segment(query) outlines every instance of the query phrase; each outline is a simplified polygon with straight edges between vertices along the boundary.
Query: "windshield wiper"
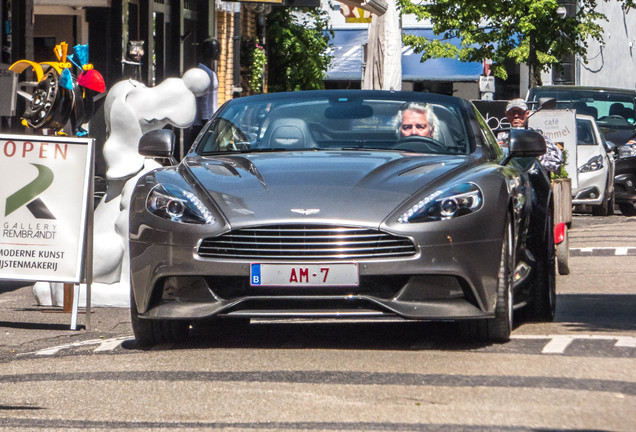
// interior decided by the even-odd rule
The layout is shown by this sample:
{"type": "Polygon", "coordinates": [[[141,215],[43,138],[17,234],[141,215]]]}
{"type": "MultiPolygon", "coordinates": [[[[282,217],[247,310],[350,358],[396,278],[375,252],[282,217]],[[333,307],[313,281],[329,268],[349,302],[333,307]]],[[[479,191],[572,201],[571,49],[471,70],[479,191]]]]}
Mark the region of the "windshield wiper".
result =
{"type": "Polygon", "coordinates": [[[393,150],[392,148],[382,147],[340,147],[342,148],[338,148],[338,150],[347,151],[371,151],[369,150],[378,151],[384,151],[393,150]]]}
{"type": "Polygon", "coordinates": [[[263,148],[259,149],[246,149],[238,150],[240,149],[232,150],[213,151],[207,152],[202,152],[201,155],[211,156],[212,155],[240,154],[253,153],[264,153],[285,151],[300,150],[313,150],[311,149],[295,149],[273,148],[263,148]]]}

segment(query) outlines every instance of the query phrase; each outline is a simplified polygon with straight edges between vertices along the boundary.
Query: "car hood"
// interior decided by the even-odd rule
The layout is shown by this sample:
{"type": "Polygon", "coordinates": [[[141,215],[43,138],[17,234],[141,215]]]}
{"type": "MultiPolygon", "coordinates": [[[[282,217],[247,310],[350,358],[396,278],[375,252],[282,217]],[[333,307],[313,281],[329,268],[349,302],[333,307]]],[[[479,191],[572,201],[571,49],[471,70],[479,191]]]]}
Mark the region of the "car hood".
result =
{"type": "Polygon", "coordinates": [[[592,158],[599,155],[604,155],[604,153],[598,145],[577,145],[577,168],[580,168],[592,158]]]}
{"type": "Polygon", "coordinates": [[[441,182],[455,171],[460,170],[475,158],[468,156],[420,156],[398,152],[326,151],[309,151],[305,152],[264,153],[201,157],[187,157],[184,162],[199,183],[209,194],[232,225],[329,221],[349,221],[376,226],[401,204],[425,186],[434,182],[441,182]]]}

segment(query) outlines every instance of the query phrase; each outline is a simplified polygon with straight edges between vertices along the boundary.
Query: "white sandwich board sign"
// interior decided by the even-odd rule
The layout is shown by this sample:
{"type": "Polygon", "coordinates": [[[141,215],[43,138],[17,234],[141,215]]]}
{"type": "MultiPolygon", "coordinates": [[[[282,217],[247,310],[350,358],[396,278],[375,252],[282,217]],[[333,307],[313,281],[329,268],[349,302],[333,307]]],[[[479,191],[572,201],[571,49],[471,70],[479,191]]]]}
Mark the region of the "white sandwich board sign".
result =
{"type": "Polygon", "coordinates": [[[90,139],[23,135],[0,135],[0,279],[78,283],[82,282],[87,230],[87,212],[92,205],[91,188],[94,141],[90,139]]]}

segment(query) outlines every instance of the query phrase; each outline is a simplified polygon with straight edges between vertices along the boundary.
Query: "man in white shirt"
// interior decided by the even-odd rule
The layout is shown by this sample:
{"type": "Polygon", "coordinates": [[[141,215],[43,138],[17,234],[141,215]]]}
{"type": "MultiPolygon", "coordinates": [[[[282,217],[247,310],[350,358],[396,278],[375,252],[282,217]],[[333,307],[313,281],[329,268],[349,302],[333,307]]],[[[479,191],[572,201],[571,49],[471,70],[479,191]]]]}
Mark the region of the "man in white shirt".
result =
{"type": "MultiPolygon", "coordinates": [[[[528,119],[530,115],[526,102],[522,99],[518,98],[509,101],[506,107],[505,115],[512,128],[526,128],[528,119]]],[[[540,131],[536,131],[543,134],[546,144],[546,153],[538,159],[541,164],[548,172],[559,172],[563,159],[562,152],[560,148],[540,131]]],[[[509,144],[510,131],[502,131],[497,136],[500,146],[507,148],[509,144]]]]}

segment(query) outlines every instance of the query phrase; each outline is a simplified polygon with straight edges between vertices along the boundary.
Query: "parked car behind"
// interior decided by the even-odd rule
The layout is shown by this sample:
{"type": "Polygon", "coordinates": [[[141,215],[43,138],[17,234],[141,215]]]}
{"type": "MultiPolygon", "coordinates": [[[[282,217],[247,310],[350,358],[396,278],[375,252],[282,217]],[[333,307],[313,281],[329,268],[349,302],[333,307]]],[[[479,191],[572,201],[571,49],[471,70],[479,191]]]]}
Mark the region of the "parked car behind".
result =
{"type": "Polygon", "coordinates": [[[560,86],[544,86],[531,88],[528,93],[527,100],[530,104],[536,105],[540,98],[549,97],[557,100],[557,108],[568,108],[575,109],[578,114],[590,115],[595,119],[601,132],[616,148],[617,160],[616,158],[614,185],[615,189],[615,200],[622,213],[627,216],[636,216],[636,144],[632,141],[636,133],[636,90],[628,89],[558,85],[560,86]]]}
{"type": "Polygon", "coordinates": [[[572,190],[573,197],[572,205],[589,205],[592,209],[592,213],[596,216],[605,216],[613,214],[615,201],[614,188],[615,161],[612,151],[601,133],[593,116],[576,114],[577,138],[577,156],[578,186],[572,190]]]}

